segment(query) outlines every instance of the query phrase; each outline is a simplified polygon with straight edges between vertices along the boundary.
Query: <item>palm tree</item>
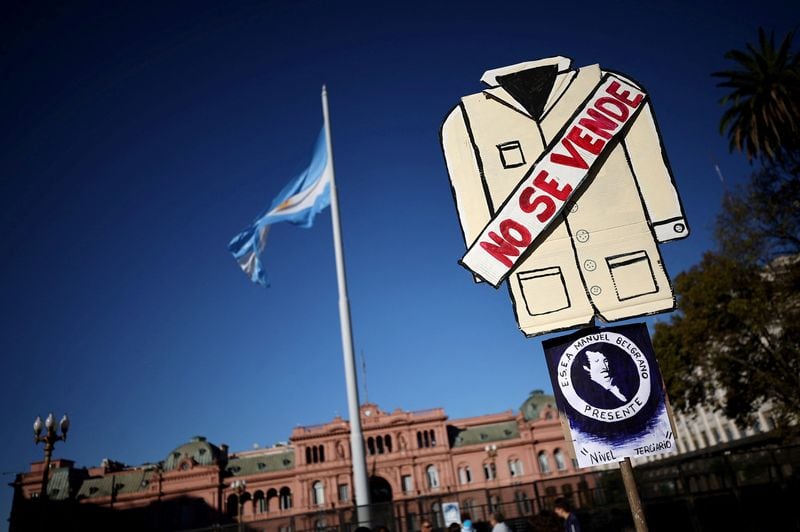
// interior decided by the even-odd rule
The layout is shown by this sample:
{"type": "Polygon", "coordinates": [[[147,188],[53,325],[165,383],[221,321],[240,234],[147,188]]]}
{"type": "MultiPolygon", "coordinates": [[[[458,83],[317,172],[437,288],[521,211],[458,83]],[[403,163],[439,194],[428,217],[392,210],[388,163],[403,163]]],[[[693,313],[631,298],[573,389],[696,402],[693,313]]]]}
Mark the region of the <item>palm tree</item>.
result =
{"type": "Polygon", "coordinates": [[[800,153],[800,55],[792,50],[793,31],[788,33],[779,46],[775,46],[773,32],[768,37],[763,29],[758,30],[758,49],[748,42],[746,51],[733,49],[727,52],[724,57],[737,63],[738,69],[716,72],[711,75],[723,79],[717,86],[732,90],[719,101],[728,106],[721,119],[720,132],[728,136],[730,149],[744,152],[750,161],[758,159],[768,162],[797,158],[800,153]]]}

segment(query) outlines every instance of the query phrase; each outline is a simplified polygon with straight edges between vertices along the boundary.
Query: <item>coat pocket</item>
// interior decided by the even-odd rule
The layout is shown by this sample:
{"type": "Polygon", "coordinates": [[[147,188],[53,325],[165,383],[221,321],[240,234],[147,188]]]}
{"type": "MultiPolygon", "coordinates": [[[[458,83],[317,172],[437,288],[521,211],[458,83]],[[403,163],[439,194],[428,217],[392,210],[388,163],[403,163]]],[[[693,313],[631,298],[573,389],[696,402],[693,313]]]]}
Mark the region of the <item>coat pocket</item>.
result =
{"type": "Polygon", "coordinates": [[[658,292],[658,287],[650,259],[646,251],[639,251],[605,258],[615,287],[618,300],[623,301],[641,296],[658,292]]]}
{"type": "Polygon", "coordinates": [[[524,271],[517,274],[517,280],[520,286],[527,311],[530,316],[537,316],[559,311],[570,307],[570,302],[562,272],[559,266],[548,268],[524,271]]]}

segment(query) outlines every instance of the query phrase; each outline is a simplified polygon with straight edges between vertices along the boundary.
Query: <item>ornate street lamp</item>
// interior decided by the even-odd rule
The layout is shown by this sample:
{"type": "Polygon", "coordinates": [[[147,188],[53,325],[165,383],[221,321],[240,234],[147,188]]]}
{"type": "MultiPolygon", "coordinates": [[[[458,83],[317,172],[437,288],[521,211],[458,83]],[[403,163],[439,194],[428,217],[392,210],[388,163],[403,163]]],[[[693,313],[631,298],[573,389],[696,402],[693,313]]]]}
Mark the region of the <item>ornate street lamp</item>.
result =
{"type": "Polygon", "coordinates": [[[45,458],[42,476],[40,499],[47,500],[47,488],[49,473],[49,469],[55,442],[60,441],[66,441],[67,433],[69,426],[69,418],[65,413],[60,423],[61,435],[57,434],[55,418],[51,411],[43,423],[39,415],[37,416],[33,425],[35,439],[35,443],[44,442],[44,448],[45,458]],[[41,435],[43,427],[47,429],[44,436],[41,435]]]}
{"type": "Polygon", "coordinates": [[[237,496],[238,510],[238,530],[241,532],[243,529],[243,521],[242,521],[244,501],[243,500],[243,496],[246,491],[246,481],[243,479],[238,479],[231,482],[231,487],[234,492],[237,496]]]}

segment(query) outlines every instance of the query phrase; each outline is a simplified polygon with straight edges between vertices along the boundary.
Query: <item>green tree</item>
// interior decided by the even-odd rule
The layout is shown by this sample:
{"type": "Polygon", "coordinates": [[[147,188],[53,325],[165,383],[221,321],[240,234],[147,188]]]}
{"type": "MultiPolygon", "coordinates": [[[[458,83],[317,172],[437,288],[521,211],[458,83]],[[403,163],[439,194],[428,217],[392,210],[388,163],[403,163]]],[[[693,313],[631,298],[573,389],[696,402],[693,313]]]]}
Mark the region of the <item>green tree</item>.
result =
{"type": "Polygon", "coordinates": [[[745,50],[729,50],[724,57],[738,64],[735,69],[716,72],[712,75],[723,79],[717,86],[732,90],[722,98],[721,103],[728,106],[721,119],[720,129],[723,134],[727,132],[731,149],[745,153],[749,160],[758,159],[774,161],[790,156],[797,156],[800,141],[800,56],[792,50],[794,32],[790,32],[776,48],[772,32],[769,36],[760,28],[758,34],[758,47],[748,43],[745,50]]]}
{"type": "Polygon", "coordinates": [[[715,73],[727,80],[719,85],[734,89],[722,102],[731,104],[724,114],[720,125],[731,140],[731,147],[762,163],[747,184],[726,194],[715,223],[716,250],[707,252],[700,263],[675,278],[678,311],[668,321],[655,324],[654,345],[672,402],[678,410],[689,411],[697,404],[718,408],[741,425],[749,424],[760,406],[769,401],[782,428],[800,423],[800,91],[798,87],[798,55],[791,50],[793,33],[788,35],[777,49],[763,30],[759,30],[759,50],[748,44],[749,53],[734,50],[725,55],[741,64],[743,70],[715,73]]]}
{"type": "Polygon", "coordinates": [[[735,260],[718,253],[705,253],[701,263],[676,277],[675,288],[679,302],[679,311],[667,322],[656,323],[654,345],[672,402],[678,410],[690,411],[697,403],[721,409],[725,415],[743,426],[751,422],[753,415],[764,402],[771,402],[778,423],[784,427],[800,420],[800,269],[797,257],[784,256],[765,267],[735,260]]]}

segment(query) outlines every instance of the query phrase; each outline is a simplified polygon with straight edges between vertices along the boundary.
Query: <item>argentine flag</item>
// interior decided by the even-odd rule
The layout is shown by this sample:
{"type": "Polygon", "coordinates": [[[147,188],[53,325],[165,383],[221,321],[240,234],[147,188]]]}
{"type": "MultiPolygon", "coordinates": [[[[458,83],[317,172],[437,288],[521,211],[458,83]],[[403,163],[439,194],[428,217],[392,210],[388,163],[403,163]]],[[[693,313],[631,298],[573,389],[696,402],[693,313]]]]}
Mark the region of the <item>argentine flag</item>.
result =
{"type": "Polygon", "coordinates": [[[273,223],[287,221],[305,228],[312,227],[315,215],[330,204],[330,190],[333,172],[331,159],[328,154],[326,129],[324,125],[316,142],[312,159],[308,168],[289,183],[274,200],[269,208],[256,219],[253,224],[231,240],[228,249],[251,280],[265,287],[268,286],[267,276],[259,257],[264,248],[269,227],[273,223]]]}

